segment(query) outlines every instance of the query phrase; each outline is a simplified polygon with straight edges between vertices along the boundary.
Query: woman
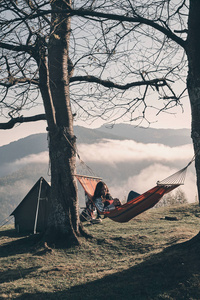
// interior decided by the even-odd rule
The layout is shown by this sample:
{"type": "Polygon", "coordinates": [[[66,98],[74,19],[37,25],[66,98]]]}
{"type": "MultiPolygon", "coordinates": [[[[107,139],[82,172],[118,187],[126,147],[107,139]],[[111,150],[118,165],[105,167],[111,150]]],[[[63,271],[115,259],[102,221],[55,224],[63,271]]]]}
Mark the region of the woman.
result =
{"type": "Polygon", "coordinates": [[[116,207],[121,205],[121,204],[118,198],[113,199],[109,193],[109,191],[107,186],[104,182],[100,181],[96,186],[95,193],[94,191],[93,201],[96,207],[99,212],[103,212],[107,211],[114,210],[116,207]]]}

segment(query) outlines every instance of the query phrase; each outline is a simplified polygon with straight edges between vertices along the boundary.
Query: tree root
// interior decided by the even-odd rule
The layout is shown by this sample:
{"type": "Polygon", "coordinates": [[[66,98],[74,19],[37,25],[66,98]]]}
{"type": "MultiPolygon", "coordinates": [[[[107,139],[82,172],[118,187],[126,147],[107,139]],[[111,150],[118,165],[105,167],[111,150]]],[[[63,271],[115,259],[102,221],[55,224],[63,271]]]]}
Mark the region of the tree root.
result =
{"type": "Polygon", "coordinates": [[[92,235],[88,233],[88,232],[84,227],[82,223],[81,222],[79,226],[80,236],[87,238],[85,239],[91,239],[94,237],[92,235]]]}

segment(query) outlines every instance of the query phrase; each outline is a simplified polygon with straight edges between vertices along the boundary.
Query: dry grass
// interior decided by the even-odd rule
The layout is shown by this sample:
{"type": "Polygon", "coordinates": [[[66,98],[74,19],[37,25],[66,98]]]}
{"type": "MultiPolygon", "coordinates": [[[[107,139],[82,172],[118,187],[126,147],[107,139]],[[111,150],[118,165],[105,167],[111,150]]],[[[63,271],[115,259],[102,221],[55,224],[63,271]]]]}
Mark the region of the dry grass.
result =
{"type": "Polygon", "coordinates": [[[126,224],[119,224],[104,218],[102,223],[90,226],[84,225],[95,238],[91,240],[83,241],[81,246],[68,249],[49,249],[39,242],[39,235],[25,237],[17,235],[11,227],[4,227],[0,233],[0,254],[1,258],[0,281],[0,299],[80,299],[139,299],[200,299],[200,240],[187,242],[199,232],[200,211],[198,205],[187,205],[177,207],[154,209],[142,214],[126,224]],[[165,216],[176,217],[176,221],[165,220],[165,216]]]}

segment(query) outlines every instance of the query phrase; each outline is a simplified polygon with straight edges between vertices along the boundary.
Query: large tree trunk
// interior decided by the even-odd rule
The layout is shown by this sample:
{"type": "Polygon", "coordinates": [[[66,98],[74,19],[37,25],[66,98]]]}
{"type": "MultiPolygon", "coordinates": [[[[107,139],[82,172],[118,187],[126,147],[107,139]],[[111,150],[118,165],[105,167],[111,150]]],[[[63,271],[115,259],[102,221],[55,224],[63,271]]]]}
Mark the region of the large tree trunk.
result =
{"type": "Polygon", "coordinates": [[[200,28],[200,0],[190,0],[190,10],[188,24],[188,37],[187,41],[186,50],[188,58],[188,71],[187,86],[190,100],[192,117],[192,136],[195,154],[196,154],[195,165],[197,177],[197,181],[198,195],[200,198],[200,40],[199,36],[200,28]]]}
{"type": "Polygon", "coordinates": [[[68,129],[65,131],[67,132],[61,131],[56,134],[50,133],[49,151],[50,155],[51,167],[51,202],[52,200],[50,214],[48,224],[48,229],[46,233],[48,240],[57,243],[78,243],[78,237],[80,236],[79,225],[78,201],[77,196],[77,188],[75,179],[73,175],[75,172],[75,154],[72,148],[74,141],[73,136],[68,135],[68,129]]]}
{"type": "MultiPolygon", "coordinates": [[[[74,176],[75,170],[75,137],[73,131],[73,119],[70,102],[69,85],[69,76],[71,69],[68,68],[69,56],[70,22],[70,18],[53,12],[52,17],[52,25],[49,42],[48,53],[49,76],[49,80],[52,103],[52,108],[55,112],[55,128],[49,128],[49,151],[51,166],[51,206],[48,223],[48,228],[46,234],[46,240],[55,243],[66,243],[64,244],[78,243],[78,238],[80,235],[80,225],[78,209],[77,186],[74,176]]],[[[66,9],[66,5],[70,5],[70,0],[64,2],[63,0],[56,0],[52,2],[52,9],[56,10],[57,7],[66,9]]]]}

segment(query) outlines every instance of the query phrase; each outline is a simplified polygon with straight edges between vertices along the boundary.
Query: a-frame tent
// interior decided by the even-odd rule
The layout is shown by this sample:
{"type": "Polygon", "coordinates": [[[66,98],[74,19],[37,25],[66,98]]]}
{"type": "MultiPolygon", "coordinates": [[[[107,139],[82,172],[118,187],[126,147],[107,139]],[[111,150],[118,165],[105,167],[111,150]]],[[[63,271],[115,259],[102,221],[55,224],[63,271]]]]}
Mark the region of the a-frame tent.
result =
{"type": "Polygon", "coordinates": [[[15,222],[15,226],[16,230],[20,233],[27,232],[34,233],[38,232],[42,232],[46,229],[49,207],[50,186],[48,183],[42,176],[35,184],[24,198],[16,208],[11,214],[10,216],[14,216],[15,222]]]}

